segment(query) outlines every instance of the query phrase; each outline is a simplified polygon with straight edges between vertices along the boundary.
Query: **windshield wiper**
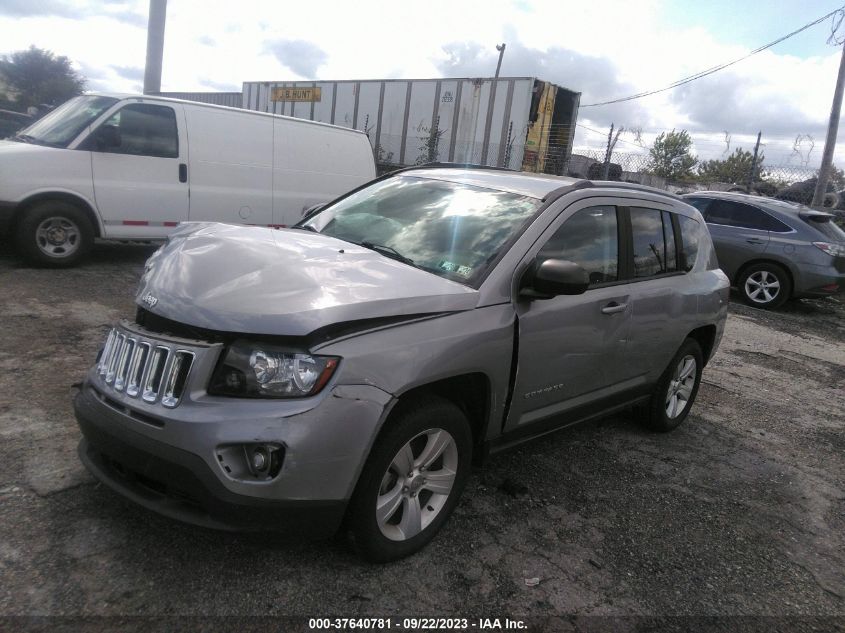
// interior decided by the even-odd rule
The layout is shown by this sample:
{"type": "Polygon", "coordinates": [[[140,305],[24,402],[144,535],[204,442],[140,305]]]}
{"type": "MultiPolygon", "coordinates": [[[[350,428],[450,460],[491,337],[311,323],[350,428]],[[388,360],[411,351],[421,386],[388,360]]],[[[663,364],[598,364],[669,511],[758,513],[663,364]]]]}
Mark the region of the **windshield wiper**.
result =
{"type": "Polygon", "coordinates": [[[392,259],[399,261],[417,268],[421,268],[411,259],[406,257],[391,247],[367,241],[361,241],[360,245],[392,259]]]}
{"type": "Polygon", "coordinates": [[[293,229],[309,231],[317,233],[318,232],[316,228],[315,228],[311,225],[297,225],[299,224],[292,226],[289,228],[293,229]]]}
{"type": "Polygon", "coordinates": [[[45,141],[28,134],[19,134],[12,137],[12,140],[16,140],[20,142],[31,144],[41,145],[51,147],[60,147],[58,144],[45,141]]]}

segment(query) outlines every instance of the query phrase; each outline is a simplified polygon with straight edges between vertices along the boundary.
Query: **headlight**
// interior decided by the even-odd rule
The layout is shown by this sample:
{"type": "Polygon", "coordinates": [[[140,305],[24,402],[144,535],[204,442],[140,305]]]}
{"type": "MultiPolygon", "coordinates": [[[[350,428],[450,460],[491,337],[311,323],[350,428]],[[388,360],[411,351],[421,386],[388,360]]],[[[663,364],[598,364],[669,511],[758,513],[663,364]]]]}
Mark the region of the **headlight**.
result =
{"type": "Polygon", "coordinates": [[[337,367],[339,359],[335,357],[310,355],[286,350],[270,345],[237,342],[228,347],[224,358],[215,371],[208,389],[209,394],[246,397],[287,398],[303,397],[317,394],[329,380],[337,367]]]}

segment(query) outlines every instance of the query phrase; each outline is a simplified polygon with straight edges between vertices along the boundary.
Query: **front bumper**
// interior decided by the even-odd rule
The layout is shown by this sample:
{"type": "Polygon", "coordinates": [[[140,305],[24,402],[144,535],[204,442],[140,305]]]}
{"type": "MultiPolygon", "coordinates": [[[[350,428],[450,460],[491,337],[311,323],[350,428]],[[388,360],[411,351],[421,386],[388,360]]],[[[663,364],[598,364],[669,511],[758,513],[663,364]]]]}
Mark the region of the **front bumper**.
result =
{"type": "Polygon", "coordinates": [[[191,392],[175,409],[166,409],[108,391],[93,369],[73,405],[83,437],[78,448],[81,460],[96,478],[135,502],[171,518],[206,527],[235,530],[280,530],[323,537],[336,531],[372,443],[392,399],[389,394],[370,386],[335,386],[309,401],[271,402],[212,397],[202,392],[191,392]],[[218,457],[220,447],[255,442],[273,442],[285,447],[284,462],[278,475],[270,481],[239,479],[226,472],[218,457]]]}

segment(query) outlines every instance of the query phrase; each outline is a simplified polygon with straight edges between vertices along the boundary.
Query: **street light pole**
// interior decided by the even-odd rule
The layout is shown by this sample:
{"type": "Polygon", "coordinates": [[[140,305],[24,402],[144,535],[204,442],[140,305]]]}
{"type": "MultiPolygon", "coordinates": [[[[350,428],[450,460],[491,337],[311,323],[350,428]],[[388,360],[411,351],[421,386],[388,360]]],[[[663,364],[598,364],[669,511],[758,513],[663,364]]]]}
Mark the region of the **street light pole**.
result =
{"type": "Polygon", "coordinates": [[[501,45],[496,44],[496,48],[499,53],[498,61],[496,69],[494,79],[498,79],[502,62],[502,61],[506,46],[506,43],[502,43],[501,45]]]}
{"type": "Polygon", "coordinates": [[[810,206],[822,206],[826,192],[836,142],[843,95],[843,87],[845,83],[845,44],[843,44],[843,52],[840,61],[839,71],[833,100],[827,134],[817,181],[812,201],[810,206]]]}
{"type": "Polygon", "coordinates": [[[167,0],[150,0],[149,7],[146,60],[143,90],[144,94],[159,93],[161,88],[161,81],[167,0]]]}

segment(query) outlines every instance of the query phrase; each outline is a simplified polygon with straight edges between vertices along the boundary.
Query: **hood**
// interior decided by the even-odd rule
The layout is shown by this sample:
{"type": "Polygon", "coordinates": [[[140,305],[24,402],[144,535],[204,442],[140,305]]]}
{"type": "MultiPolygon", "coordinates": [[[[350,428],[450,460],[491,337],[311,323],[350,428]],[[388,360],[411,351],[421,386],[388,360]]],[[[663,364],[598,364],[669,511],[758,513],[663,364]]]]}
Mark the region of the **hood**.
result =
{"type": "Polygon", "coordinates": [[[281,230],[210,223],[190,223],[181,226],[164,246],[149,259],[135,302],[150,312],[181,323],[219,331],[268,335],[303,336],[325,326],[365,319],[460,311],[474,308],[479,297],[476,290],[388,258],[368,249],[327,236],[300,230],[281,230]]]}

